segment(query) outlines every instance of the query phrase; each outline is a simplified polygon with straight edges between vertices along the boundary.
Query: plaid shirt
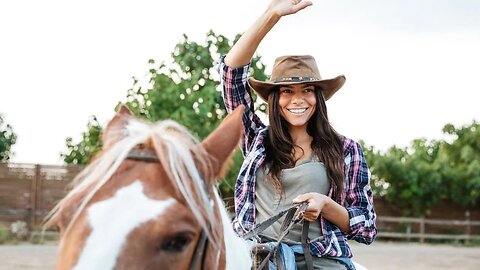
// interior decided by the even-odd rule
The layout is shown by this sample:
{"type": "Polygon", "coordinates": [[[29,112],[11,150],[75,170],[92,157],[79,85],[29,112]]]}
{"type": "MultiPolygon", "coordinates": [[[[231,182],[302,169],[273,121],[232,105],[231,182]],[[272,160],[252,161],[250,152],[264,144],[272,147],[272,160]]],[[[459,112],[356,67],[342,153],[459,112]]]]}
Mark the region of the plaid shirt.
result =
{"type": "MultiPolygon", "coordinates": [[[[245,104],[245,109],[243,117],[244,135],[241,145],[244,160],[235,187],[235,208],[236,216],[233,222],[234,228],[240,235],[254,228],[256,218],[255,193],[256,171],[263,163],[265,159],[265,150],[264,141],[267,135],[267,127],[255,113],[253,101],[248,83],[248,73],[250,65],[233,69],[225,65],[223,56],[219,62],[218,70],[220,74],[224,100],[227,111],[232,112],[239,104],[245,104]]],[[[352,253],[346,239],[352,239],[358,242],[369,244],[373,242],[377,232],[375,223],[376,215],[373,208],[373,200],[371,188],[369,183],[370,173],[359,143],[342,136],[344,152],[344,162],[345,182],[344,191],[338,203],[346,207],[350,221],[351,233],[345,234],[338,227],[322,217],[319,220],[324,238],[310,243],[311,253],[316,256],[343,256],[352,257],[352,253]]],[[[328,196],[332,198],[333,190],[331,186],[328,196]]]]}

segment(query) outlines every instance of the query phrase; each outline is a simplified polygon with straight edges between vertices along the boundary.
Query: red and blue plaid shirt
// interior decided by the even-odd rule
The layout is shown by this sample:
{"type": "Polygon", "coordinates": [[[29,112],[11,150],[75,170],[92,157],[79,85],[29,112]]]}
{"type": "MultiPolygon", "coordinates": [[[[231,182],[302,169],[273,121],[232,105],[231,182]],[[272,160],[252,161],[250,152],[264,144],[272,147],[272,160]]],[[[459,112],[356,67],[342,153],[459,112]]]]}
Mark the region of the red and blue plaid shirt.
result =
{"type": "MultiPolygon", "coordinates": [[[[265,159],[265,150],[264,141],[267,135],[267,127],[255,113],[253,101],[248,83],[248,74],[250,65],[233,69],[225,65],[223,56],[219,62],[218,70],[220,74],[224,100],[227,111],[232,112],[239,104],[245,104],[245,109],[243,117],[244,135],[241,145],[241,149],[244,156],[244,160],[235,187],[235,210],[236,216],[233,222],[234,229],[240,234],[250,231],[254,227],[256,218],[255,193],[256,171],[263,163],[265,159]]],[[[310,243],[311,253],[316,256],[343,256],[352,257],[352,252],[346,241],[352,239],[358,242],[369,244],[373,242],[377,233],[375,222],[376,216],[373,207],[373,200],[371,188],[369,183],[370,173],[360,145],[356,142],[343,136],[345,184],[344,191],[338,203],[346,207],[349,214],[351,233],[347,234],[341,231],[338,227],[322,217],[319,220],[324,238],[310,243]]],[[[332,197],[333,191],[331,187],[328,195],[332,197]]]]}

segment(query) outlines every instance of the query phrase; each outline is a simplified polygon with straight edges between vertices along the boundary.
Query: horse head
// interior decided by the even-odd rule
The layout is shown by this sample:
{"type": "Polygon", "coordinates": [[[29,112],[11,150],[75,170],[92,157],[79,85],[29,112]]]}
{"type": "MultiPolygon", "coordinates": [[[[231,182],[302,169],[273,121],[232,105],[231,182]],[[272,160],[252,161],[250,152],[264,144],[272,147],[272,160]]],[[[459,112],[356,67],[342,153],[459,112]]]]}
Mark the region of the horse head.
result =
{"type": "Polygon", "coordinates": [[[173,121],[164,121],[149,123],[136,119],[123,105],[106,127],[102,136],[104,146],[102,152],[74,179],[75,187],[53,209],[47,224],[58,226],[60,233],[60,239],[57,263],[57,269],[199,269],[249,269],[251,265],[249,249],[244,241],[236,236],[231,227],[229,218],[216,189],[216,183],[238,142],[241,136],[241,120],[243,108],[239,108],[225,119],[220,126],[202,142],[197,141],[184,127],[173,121]]]}

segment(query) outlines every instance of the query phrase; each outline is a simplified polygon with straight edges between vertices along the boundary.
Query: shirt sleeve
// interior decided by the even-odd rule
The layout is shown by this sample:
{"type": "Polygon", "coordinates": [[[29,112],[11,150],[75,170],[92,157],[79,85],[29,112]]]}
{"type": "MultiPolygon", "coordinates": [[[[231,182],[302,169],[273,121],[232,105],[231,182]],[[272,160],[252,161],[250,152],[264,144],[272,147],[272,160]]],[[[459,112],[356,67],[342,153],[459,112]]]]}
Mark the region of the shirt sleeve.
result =
{"type": "Polygon", "coordinates": [[[242,117],[244,129],[244,138],[240,146],[245,157],[253,147],[255,136],[258,130],[265,127],[265,126],[255,113],[254,104],[250,88],[248,84],[248,75],[250,67],[250,64],[237,68],[231,68],[224,63],[224,56],[222,56],[219,61],[218,70],[221,81],[222,95],[227,112],[230,113],[237,107],[242,104],[246,106],[242,117]]]}
{"type": "Polygon", "coordinates": [[[347,187],[346,194],[346,203],[349,216],[351,232],[347,236],[348,239],[352,239],[360,243],[371,244],[375,239],[377,232],[375,221],[376,221],[376,215],[373,206],[373,197],[370,182],[370,173],[360,145],[356,142],[350,140],[345,151],[345,166],[347,187]]]}

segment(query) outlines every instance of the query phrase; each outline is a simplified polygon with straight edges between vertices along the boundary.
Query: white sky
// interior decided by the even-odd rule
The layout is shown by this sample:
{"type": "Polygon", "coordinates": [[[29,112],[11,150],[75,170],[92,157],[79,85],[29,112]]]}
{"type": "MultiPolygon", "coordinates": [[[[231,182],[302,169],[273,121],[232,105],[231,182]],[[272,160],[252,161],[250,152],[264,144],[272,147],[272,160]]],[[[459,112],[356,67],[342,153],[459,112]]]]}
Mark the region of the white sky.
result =
{"type": "MultiPolygon", "coordinates": [[[[132,86],[131,76],[144,79],[148,71],[147,59],[155,59],[158,63],[167,59],[185,32],[191,40],[202,42],[210,29],[231,38],[247,29],[267,5],[268,1],[258,0],[123,1],[16,0],[0,2],[0,112],[18,135],[17,143],[14,147],[14,162],[49,164],[62,164],[59,153],[65,150],[65,138],[71,136],[77,141],[85,130],[90,115],[97,115],[103,125],[113,116],[113,109],[117,102],[125,100],[127,89],[132,86]]],[[[258,50],[269,70],[275,57],[284,54],[311,54],[316,57],[323,77],[332,77],[342,73],[347,76],[347,84],[328,102],[330,121],[340,133],[357,140],[361,139],[379,149],[386,149],[392,145],[407,146],[415,138],[442,139],[442,128],[447,122],[458,126],[480,120],[480,75],[480,0],[371,0],[315,1],[313,6],[298,14],[284,18],[265,39],[258,50]]]]}

